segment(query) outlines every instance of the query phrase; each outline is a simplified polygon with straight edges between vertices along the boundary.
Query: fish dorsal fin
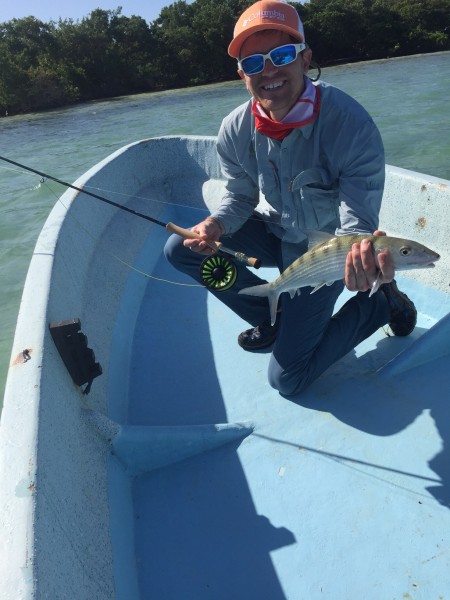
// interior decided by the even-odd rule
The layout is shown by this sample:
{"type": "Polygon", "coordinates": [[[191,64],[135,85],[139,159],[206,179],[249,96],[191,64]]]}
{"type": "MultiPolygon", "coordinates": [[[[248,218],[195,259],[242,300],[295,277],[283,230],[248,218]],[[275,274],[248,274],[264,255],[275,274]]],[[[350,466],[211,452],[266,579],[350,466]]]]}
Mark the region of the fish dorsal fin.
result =
{"type": "Polygon", "coordinates": [[[313,230],[305,230],[304,232],[308,239],[308,250],[320,244],[328,241],[336,237],[335,235],[325,232],[313,230]]]}

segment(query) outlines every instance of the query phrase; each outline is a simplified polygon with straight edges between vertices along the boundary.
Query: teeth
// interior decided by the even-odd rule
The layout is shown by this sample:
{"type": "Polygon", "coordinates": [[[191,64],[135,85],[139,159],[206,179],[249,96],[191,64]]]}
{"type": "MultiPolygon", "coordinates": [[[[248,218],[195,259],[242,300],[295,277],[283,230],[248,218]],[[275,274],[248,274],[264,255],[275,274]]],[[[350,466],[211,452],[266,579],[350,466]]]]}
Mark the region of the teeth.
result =
{"type": "Polygon", "coordinates": [[[277,83],[268,84],[270,85],[263,86],[265,90],[269,90],[278,88],[282,86],[283,84],[283,82],[275,82],[277,83]]]}

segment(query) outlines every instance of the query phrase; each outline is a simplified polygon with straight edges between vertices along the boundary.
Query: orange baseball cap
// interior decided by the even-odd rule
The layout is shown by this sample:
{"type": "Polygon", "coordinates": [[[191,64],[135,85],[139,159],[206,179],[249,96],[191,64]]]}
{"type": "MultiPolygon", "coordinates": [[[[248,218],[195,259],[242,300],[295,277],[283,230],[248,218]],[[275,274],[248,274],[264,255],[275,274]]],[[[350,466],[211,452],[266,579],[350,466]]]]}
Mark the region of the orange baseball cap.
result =
{"type": "Polygon", "coordinates": [[[229,55],[235,58],[239,58],[239,52],[242,45],[247,38],[255,32],[267,29],[273,29],[285,31],[300,41],[304,43],[304,31],[302,22],[296,9],[291,5],[279,0],[260,0],[245,10],[236,23],[234,30],[234,37],[228,48],[229,55]]]}

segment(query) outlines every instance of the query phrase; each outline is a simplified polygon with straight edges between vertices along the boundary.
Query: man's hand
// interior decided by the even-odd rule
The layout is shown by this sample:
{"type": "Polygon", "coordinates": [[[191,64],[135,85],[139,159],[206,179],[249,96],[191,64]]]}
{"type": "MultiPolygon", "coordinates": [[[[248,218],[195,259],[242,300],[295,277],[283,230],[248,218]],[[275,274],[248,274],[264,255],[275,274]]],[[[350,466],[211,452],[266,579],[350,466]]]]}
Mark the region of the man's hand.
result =
{"type": "MultiPolygon", "coordinates": [[[[359,291],[363,292],[371,289],[374,283],[378,278],[381,284],[390,282],[394,278],[395,272],[394,264],[389,251],[387,250],[378,254],[378,268],[371,242],[363,239],[360,243],[353,244],[352,249],[347,255],[345,269],[345,285],[351,291],[359,291]]],[[[373,235],[386,235],[385,232],[377,230],[373,235]]]]}
{"type": "Polygon", "coordinates": [[[223,230],[219,222],[215,219],[209,217],[192,228],[192,231],[200,235],[202,238],[201,240],[195,239],[185,239],[183,245],[193,251],[201,254],[208,255],[214,254],[215,250],[208,245],[208,242],[214,242],[218,241],[223,232],[223,230]]]}

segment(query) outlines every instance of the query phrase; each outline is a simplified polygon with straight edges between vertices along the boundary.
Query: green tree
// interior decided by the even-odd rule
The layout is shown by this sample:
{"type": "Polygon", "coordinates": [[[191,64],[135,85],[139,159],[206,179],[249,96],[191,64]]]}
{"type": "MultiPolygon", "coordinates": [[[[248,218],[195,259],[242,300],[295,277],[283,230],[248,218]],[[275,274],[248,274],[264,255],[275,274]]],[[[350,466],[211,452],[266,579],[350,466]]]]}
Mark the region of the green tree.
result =
{"type": "Polygon", "coordinates": [[[24,19],[15,19],[0,26],[0,61],[2,65],[0,83],[2,102],[7,112],[8,106],[12,108],[13,112],[33,110],[36,106],[43,108],[58,106],[67,102],[67,97],[64,92],[64,87],[54,73],[52,65],[58,62],[58,47],[54,34],[54,28],[52,24],[45,24],[31,16],[24,19]]]}
{"type": "Polygon", "coordinates": [[[195,37],[192,26],[195,8],[184,0],[179,0],[173,4],[162,9],[160,15],[152,25],[151,31],[156,41],[157,54],[155,61],[160,78],[159,82],[161,87],[183,87],[189,85],[195,73],[195,37]]]}
{"type": "Polygon", "coordinates": [[[234,25],[237,17],[244,8],[235,2],[215,0],[198,0],[194,3],[195,11],[192,25],[196,32],[195,43],[195,63],[197,68],[191,83],[207,83],[215,81],[232,79],[236,77],[236,63],[230,59],[226,50],[233,34],[234,25]]]}
{"type": "Polygon", "coordinates": [[[115,81],[118,89],[125,93],[137,92],[151,89],[156,86],[157,73],[154,67],[154,59],[156,47],[156,43],[145,20],[137,16],[127,17],[116,15],[111,20],[110,26],[112,34],[112,45],[114,49],[115,61],[115,81]]]}
{"type": "MultiPolygon", "coordinates": [[[[46,24],[33,17],[13,20],[0,24],[0,115],[60,106],[71,102],[227,80],[236,78],[236,63],[226,54],[237,18],[254,0],[195,0],[189,4],[184,0],[178,0],[161,10],[159,17],[149,25],[139,16],[126,17],[121,15],[121,8],[112,11],[97,9],[79,21],[68,19],[46,24]]],[[[303,3],[293,3],[299,11],[305,24],[306,37],[318,62],[324,64],[450,49],[450,0],[311,0],[303,3]]]]}
{"type": "Polygon", "coordinates": [[[0,116],[12,113],[16,111],[16,107],[20,104],[20,92],[26,90],[26,86],[28,81],[27,72],[13,64],[7,43],[2,39],[0,39],[0,116]]]}
{"type": "Polygon", "coordinates": [[[427,3],[420,0],[395,0],[394,4],[395,9],[405,26],[407,33],[402,41],[401,51],[406,54],[421,52],[427,52],[446,49],[448,45],[450,29],[450,0],[427,0],[427,3]]]}

